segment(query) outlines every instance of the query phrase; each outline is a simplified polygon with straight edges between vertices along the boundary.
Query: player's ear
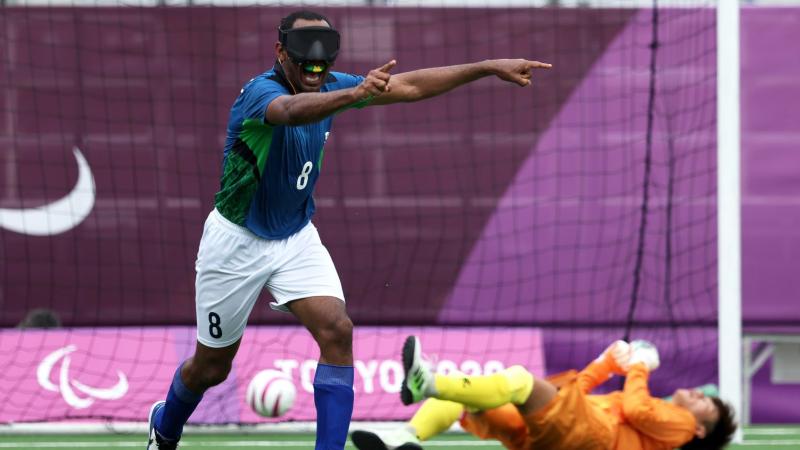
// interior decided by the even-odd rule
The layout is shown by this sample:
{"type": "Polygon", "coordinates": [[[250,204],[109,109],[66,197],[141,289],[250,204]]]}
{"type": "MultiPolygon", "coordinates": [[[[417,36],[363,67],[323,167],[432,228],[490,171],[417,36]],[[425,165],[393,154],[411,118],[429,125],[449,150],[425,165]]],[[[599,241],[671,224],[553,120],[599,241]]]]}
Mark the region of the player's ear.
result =
{"type": "Polygon", "coordinates": [[[695,435],[698,439],[704,439],[707,433],[707,429],[705,425],[699,422],[696,424],[695,435]]]}
{"type": "Polygon", "coordinates": [[[276,59],[282,63],[286,56],[281,43],[279,42],[281,41],[276,41],[275,44],[275,55],[276,59]]]}

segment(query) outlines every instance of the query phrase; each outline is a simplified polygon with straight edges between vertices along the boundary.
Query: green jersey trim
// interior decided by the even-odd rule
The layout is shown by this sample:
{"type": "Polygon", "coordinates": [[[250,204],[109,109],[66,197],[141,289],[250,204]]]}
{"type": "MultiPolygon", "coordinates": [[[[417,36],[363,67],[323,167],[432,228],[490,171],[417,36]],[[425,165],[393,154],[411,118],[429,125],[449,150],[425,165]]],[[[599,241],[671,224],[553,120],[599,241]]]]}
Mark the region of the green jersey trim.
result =
{"type": "Polygon", "coordinates": [[[225,218],[238,225],[244,226],[246,221],[250,205],[257,191],[265,166],[268,157],[272,139],[273,128],[257,119],[246,119],[242,124],[242,129],[236,142],[227,155],[221,182],[221,188],[215,197],[215,207],[225,218]]]}
{"type": "Polygon", "coordinates": [[[350,104],[343,107],[334,112],[334,116],[349,109],[361,109],[369,105],[372,101],[374,97],[370,95],[366,98],[350,104]]]}

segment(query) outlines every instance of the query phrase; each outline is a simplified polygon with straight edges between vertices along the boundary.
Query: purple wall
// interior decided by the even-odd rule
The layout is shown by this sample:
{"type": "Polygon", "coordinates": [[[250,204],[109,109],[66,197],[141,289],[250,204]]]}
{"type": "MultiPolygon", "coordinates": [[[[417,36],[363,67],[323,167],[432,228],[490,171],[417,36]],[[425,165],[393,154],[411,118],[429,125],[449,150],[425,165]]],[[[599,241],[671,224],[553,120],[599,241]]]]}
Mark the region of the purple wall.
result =
{"type": "MultiPolygon", "coordinates": [[[[800,41],[800,8],[754,8],[742,10],[742,76],[742,226],[743,312],[746,328],[784,325],[797,327],[800,323],[800,270],[795,259],[800,243],[800,151],[800,55],[786,48],[786,43],[800,41]]],[[[800,413],[786,400],[800,398],[800,385],[772,385],[769,380],[770,362],[754,378],[753,405],[753,422],[800,422],[800,413]]]]}
{"type": "Polygon", "coordinates": [[[800,8],[768,9],[744,9],[742,17],[742,109],[742,185],[744,318],[749,323],[800,325],[800,269],[794,260],[800,246],[800,156],[800,56],[797,52],[774,50],[784,48],[786,43],[800,41],[800,8]]]}
{"type": "MultiPolygon", "coordinates": [[[[2,162],[16,178],[0,183],[4,207],[37,206],[65,195],[77,175],[70,149],[77,144],[90,163],[97,183],[97,201],[94,211],[79,228],[51,239],[0,232],[4,253],[12,256],[2,270],[2,325],[15,324],[31,306],[52,306],[72,325],[193,323],[193,263],[204,217],[210,209],[218,183],[224,126],[230,105],[244,82],[272,65],[275,24],[286,11],[266,8],[124,9],[8,9],[4,18],[10,58],[2,62],[5,114],[16,125],[2,162]]],[[[444,98],[417,104],[350,112],[338,117],[326,150],[324,173],[316,192],[319,208],[315,221],[338,266],[353,317],[361,323],[434,323],[460,268],[517,169],[586,72],[632,15],[630,10],[484,10],[390,9],[376,17],[378,9],[329,9],[332,20],[344,30],[343,53],[336,68],[361,74],[395,57],[400,71],[488,58],[494,55],[525,55],[560,64],[559,72],[540,74],[534,87],[526,90],[495,80],[484,80],[444,98]],[[505,30],[486,39],[468,31],[488,26],[505,30]]],[[[258,308],[253,319],[260,322],[289,322],[290,318],[258,308]]]]}

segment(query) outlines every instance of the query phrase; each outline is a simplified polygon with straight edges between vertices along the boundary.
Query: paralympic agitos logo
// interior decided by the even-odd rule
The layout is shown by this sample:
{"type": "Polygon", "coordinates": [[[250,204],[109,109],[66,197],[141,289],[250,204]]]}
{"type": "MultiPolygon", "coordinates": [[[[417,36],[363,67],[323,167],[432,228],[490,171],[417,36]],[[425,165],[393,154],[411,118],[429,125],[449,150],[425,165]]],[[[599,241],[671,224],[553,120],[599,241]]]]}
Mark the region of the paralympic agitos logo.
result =
{"type": "Polygon", "coordinates": [[[42,360],[37,369],[37,381],[46,390],[60,393],[67,404],[77,409],[84,409],[89,407],[97,400],[114,400],[122,398],[127,392],[129,387],[127,378],[123,372],[117,370],[118,381],[114,386],[107,388],[100,388],[88,386],[75,379],[71,379],[69,371],[72,360],[70,354],[77,350],[76,345],[70,345],[52,352],[42,360]],[[60,361],[61,363],[57,371],[58,384],[51,381],[51,376],[55,366],[60,361]]]}
{"type": "Polygon", "coordinates": [[[95,203],[96,189],[94,179],[89,164],[79,149],[75,146],[73,153],[78,165],[78,179],[73,189],[66,195],[60,199],[45,205],[34,207],[16,209],[10,208],[0,208],[0,229],[5,229],[22,234],[34,236],[46,236],[60,234],[75,228],[89,216],[95,203]]]}

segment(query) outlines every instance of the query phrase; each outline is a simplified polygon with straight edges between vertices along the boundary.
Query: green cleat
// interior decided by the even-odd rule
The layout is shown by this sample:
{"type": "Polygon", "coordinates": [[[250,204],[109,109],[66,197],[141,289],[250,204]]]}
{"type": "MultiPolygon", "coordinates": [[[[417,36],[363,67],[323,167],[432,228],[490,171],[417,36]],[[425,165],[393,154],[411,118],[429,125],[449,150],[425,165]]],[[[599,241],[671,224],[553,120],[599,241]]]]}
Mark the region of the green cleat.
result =
{"type": "Polygon", "coordinates": [[[402,356],[405,378],[401,387],[401,400],[404,405],[408,405],[422,401],[432,389],[434,384],[434,375],[431,370],[429,363],[422,358],[419,340],[416,336],[409,336],[405,341],[402,352],[402,356]]]}

